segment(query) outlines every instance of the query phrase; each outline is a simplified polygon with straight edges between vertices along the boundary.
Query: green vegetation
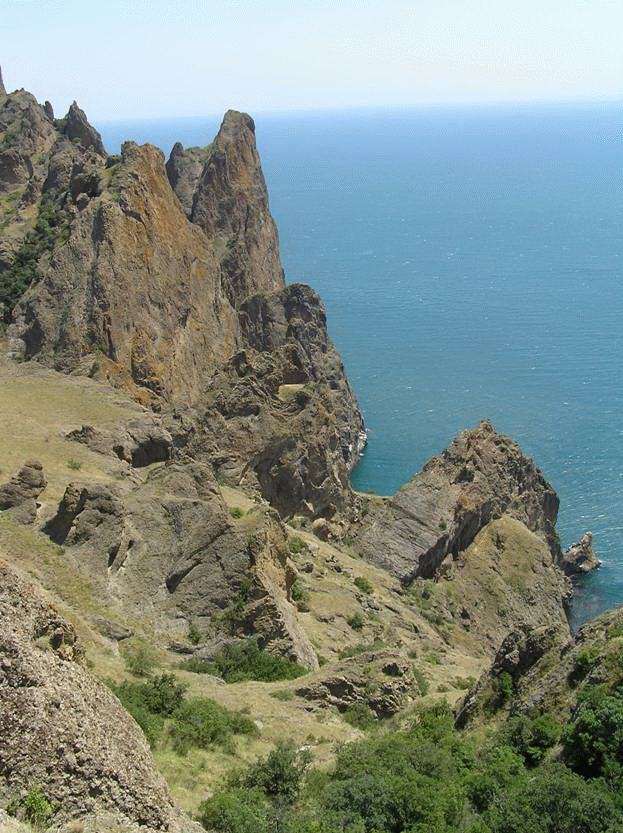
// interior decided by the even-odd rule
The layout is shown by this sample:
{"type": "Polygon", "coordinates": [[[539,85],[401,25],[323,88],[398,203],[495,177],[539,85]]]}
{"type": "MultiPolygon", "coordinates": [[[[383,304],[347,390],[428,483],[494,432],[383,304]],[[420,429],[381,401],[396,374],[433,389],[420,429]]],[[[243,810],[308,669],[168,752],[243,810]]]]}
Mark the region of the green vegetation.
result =
{"type": "Polygon", "coordinates": [[[187,635],[190,643],[194,645],[198,645],[202,638],[201,632],[195,623],[191,622],[189,626],[187,635]]]}
{"type": "Polygon", "coordinates": [[[361,613],[357,612],[346,619],[347,623],[353,630],[359,631],[363,629],[364,622],[363,617],[361,613]]]}
{"type": "Polygon", "coordinates": [[[185,756],[192,747],[203,748],[218,746],[230,749],[233,734],[257,735],[257,727],[246,715],[228,710],[211,699],[202,697],[185,700],[187,686],[171,674],[163,674],[141,683],[125,682],[119,684],[109,681],[108,685],[142,729],[152,749],[165,739],[169,740],[175,752],[185,756]]]}
{"type": "Polygon", "coordinates": [[[306,604],[310,602],[310,594],[305,588],[303,584],[300,579],[297,579],[292,586],[291,591],[291,597],[292,601],[297,602],[302,602],[306,604]]]}
{"type": "Polygon", "coordinates": [[[239,519],[243,517],[245,513],[240,507],[234,506],[229,509],[229,513],[231,517],[235,519],[239,519]]]}
{"type": "Polygon", "coordinates": [[[364,577],[360,576],[356,576],[354,580],[354,584],[358,589],[367,594],[372,594],[374,591],[374,589],[370,582],[364,577]]]}
{"type": "Polygon", "coordinates": [[[48,822],[54,811],[54,808],[40,788],[33,788],[25,797],[16,799],[10,802],[6,809],[8,814],[30,823],[35,831],[43,830],[48,826],[48,822]]]}
{"type": "Polygon", "coordinates": [[[294,536],[289,539],[288,544],[290,552],[294,554],[298,554],[307,548],[305,542],[298,536],[294,536]]]}
{"type": "MultiPolygon", "coordinates": [[[[338,747],[334,766],[328,771],[308,770],[309,760],[305,750],[296,751],[293,745],[278,747],[265,758],[230,776],[223,790],[201,804],[199,818],[206,830],[227,833],[368,833],[619,833],[623,828],[623,803],[617,789],[599,776],[588,781],[559,762],[529,760],[506,741],[529,736],[544,748],[556,737],[547,716],[537,715],[483,741],[453,729],[453,716],[446,703],[419,710],[411,727],[338,747]]],[[[602,704],[613,692],[597,697],[602,704]]]]}
{"type": "Polygon", "coordinates": [[[67,462],[68,467],[73,470],[80,470],[82,466],[82,463],[74,458],[70,458],[67,462]]]}
{"type": "Polygon", "coordinates": [[[192,658],[181,663],[181,668],[198,673],[207,673],[220,677],[229,683],[251,680],[256,680],[270,682],[280,680],[293,679],[307,673],[305,668],[281,656],[271,654],[260,648],[256,639],[250,638],[239,643],[228,645],[213,660],[209,661],[192,658]]]}
{"type": "Polygon", "coordinates": [[[347,708],[342,714],[344,720],[354,727],[365,731],[375,726],[377,722],[373,712],[365,703],[354,703],[347,708]]]}
{"type": "Polygon", "coordinates": [[[156,665],[156,657],[152,648],[140,640],[126,644],[126,646],[123,651],[124,662],[127,670],[134,675],[140,677],[147,677],[151,675],[156,665]]]}
{"type": "Polygon", "coordinates": [[[217,745],[231,751],[231,740],[233,734],[255,735],[259,732],[251,719],[239,712],[232,712],[209,698],[198,697],[181,703],[173,713],[169,733],[174,750],[181,755],[186,755],[192,747],[207,748],[217,745]]]}
{"type": "Polygon", "coordinates": [[[39,269],[39,261],[44,254],[51,253],[58,242],[67,240],[69,233],[69,220],[66,214],[56,210],[52,203],[42,200],[34,229],[26,234],[11,266],[0,274],[0,311],[5,324],[10,323],[12,310],[19,299],[32,283],[42,279],[42,274],[39,269]]]}

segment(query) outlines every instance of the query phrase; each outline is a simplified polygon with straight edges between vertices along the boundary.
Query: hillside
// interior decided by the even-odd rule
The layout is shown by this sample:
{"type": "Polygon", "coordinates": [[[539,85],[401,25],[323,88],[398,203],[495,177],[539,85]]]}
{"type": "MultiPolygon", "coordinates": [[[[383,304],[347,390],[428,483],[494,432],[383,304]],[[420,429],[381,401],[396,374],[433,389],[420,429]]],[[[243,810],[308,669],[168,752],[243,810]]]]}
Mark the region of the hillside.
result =
{"type": "MultiPolygon", "coordinates": [[[[168,162],[153,146],[125,143],[120,157],[107,155],[99,136],[75,102],[62,120],[23,89],[0,95],[0,296],[6,328],[0,356],[0,706],[0,805],[19,820],[65,832],[195,830],[198,811],[209,830],[335,831],[506,830],[475,800],[453,767],[508,717],[554,712],[558,728],[572,721],[578,702],[567,665],[577,652],[565,615],[572,587],[565,574],[597,563],[589,541],[563,554],[555,530],[559,498],[532,460],[487,421],[462,433],[391,498],[357,494],[348,479],[365,443],[363,420],[328,329],[321,299],[306,285],[286,286],[250,117],[229,110],[215,140],[204,148],[174,147],[168,162]],[[448,758],[428,762],[426,789],[451,768],[462,812],[437,807],[431,815],[393,817],[323,802],[335,793],[348,754],[379,756],[386,732],[389,744],[430,743],[436,732],[448,758]],[[217,803],[198,809],[233,767],[243,768],[217,803]],[[454,707],[472,740],[454,738],[451,714],[441,700],[454,707]],[[277,788],[257,782],[274,765],[277,788]],[[355,748],[340,744],[372,736],[355,748]]],[[[612,650],[602,651],[598,624],[591,633],[590,668],[616,668],[605,682],[616,693],[619,678],[612,650]]],[[[538,761],[513,759],[518,772],[556,754],[557,732],[538,761]]]]}

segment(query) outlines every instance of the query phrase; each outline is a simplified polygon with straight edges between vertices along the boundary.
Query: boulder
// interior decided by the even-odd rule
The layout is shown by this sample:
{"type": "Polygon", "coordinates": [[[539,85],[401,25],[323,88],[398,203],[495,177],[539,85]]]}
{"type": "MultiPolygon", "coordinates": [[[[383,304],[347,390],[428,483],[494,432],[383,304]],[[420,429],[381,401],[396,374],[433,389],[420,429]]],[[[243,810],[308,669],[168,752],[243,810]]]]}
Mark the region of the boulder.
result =
{"type": "Polygon", "coordinates": [[[37,499],[48,483],[44,476],[42,464],[34,459],[26,462],[17,474],[12,477],[10,481],[0,487],[0,510],[9,512],[14,519],[21,523],[30,524],[36,520],[37,510],[37,499]]]}

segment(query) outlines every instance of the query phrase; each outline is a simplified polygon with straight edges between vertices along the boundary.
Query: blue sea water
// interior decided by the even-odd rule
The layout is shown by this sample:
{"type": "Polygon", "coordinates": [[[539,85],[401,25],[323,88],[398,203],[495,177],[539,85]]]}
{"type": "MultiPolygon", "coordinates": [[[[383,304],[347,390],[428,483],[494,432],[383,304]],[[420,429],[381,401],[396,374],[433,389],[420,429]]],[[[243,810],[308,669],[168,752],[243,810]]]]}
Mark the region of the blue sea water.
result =
{"type": "MultiPolygon", "coordinates": [[[[622,103],[432,108],[272,115],[256,118],[257,136],[288,282],[303,281],[313,286],[325,301],[331,336],[340,350],[366,420],[369,444],[353,478],[356,488],[391,494],[464,428],[490,417],[498,431],[513,436],[543,471],[562,499],[558,527],[564,547],[590,529],[603,567],[577,585],[573,611],[575,625],[623,601],[623,261],[621,250],[623,223],[622,103]]],[[[125,137],[157,144],[167,153],[178,138],[185,145],[209,143],[219,126],[216,118],[98,125],[111,153],[125,137]]]]}

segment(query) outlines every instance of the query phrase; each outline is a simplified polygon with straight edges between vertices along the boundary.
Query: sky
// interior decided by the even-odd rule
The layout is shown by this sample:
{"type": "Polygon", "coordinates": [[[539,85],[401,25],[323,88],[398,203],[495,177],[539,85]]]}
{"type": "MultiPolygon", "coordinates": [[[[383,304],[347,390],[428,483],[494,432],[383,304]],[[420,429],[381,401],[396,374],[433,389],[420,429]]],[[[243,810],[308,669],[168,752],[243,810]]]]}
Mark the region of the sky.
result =
{"type": "Polygon", "coordinates": [[[63,115],[75,98],[92,121],[158,117],[213,116],[231,108],[257,113],[299,110],[480,102],[603,100],[623,100],[623,0],[367,0],[173,0],[167,3],[155,0],[0,0],[0,61],[7,90],[25,87],[41,101],[51,100],[57,115],[63,115]]]}

